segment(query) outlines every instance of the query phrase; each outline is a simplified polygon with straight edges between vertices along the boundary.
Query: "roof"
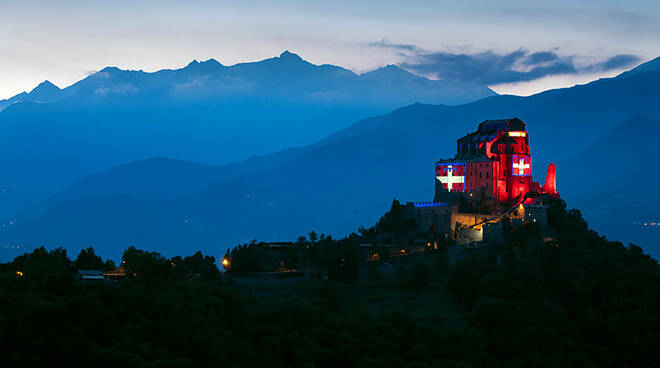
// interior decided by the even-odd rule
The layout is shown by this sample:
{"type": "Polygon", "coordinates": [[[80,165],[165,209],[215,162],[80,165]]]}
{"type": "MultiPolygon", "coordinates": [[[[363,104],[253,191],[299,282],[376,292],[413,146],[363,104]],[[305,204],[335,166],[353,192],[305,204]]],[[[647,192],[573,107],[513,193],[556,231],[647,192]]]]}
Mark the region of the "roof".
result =
{"type": "Polygon", "coordinates": [[[118,267],[114,270],[106,272],[103,273],[104,276],[114,277],[119,276],[125,276],[126,274],[126,272],[123,266],[119,265],[121,266],[118,267]]]}
{"type": "Polygon", "coordinates": [[[486,120],[479,124],[478,131],[483,133],[484,132],[495,132],[500,130],[519,131],[525,131],[525,123],[516,117],[512,118],[491,120],[486,120]]]}
{"type": "Polygon", "coordinates": [[[436,165],[445,164],[461,164],[469,162],[486,163],[491,163],[495,160],[492,160],[486,157],[471,157],[467,158],[460,159],[456,158],[446,159],[441,159],[437,161],[436,160],[436,165]]]}
{"type": "Polygon", "coordinates": [[[79,275],[84,276],[102,276],[103,274],[104,273],[100,270],[79,270],[78,273],[79,275]]]}
{"type": "Polygon", "coordinates": [[[100,275],[81,275],[81,278],[84,280],[104,280],[104,276],[102,274],[100,275]]]}

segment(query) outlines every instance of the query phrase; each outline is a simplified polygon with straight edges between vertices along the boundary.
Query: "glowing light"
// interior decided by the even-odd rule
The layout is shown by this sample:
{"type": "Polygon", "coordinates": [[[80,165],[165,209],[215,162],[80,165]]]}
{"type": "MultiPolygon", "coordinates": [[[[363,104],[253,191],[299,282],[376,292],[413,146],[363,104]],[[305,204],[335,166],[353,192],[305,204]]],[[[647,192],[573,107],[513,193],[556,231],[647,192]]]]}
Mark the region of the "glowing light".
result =
{"type": "Polygon", "coordinates": [[[23,277],[23,273],[20,271],[16,271],[16,276],[19,277],[23,277]]]}
{"type": "Polygon", "coordinates": [[[228,267],[230,263],[230,262],[227,258],[223,258],[222,263],[222,264],[224,267],[228,267]]]}
{"type": "Polygon", "coordinates": [[[529,176],[531,172],[531,159],[529,156],[519,155],[512,155],[512,162],[513,160],[512,169],[512,175],[517,176],[529,176]]]}
{"type": "Polygon", "coordinates": [[[511,137],[526,137],[526,132],[516,131],[512,131],[507,134],[511,137]]]}
{"type": "Polygon", "coordinates": [[[436,170],[436,176],[437,180],[446,185],[446,187],[449,192],[456,191],[465,191],[465,164],[449,164],[447,165],[437,165],[436,170]],[[463,184],[462,188],[458,187],[454,188],[454,184],[463,184]]]}

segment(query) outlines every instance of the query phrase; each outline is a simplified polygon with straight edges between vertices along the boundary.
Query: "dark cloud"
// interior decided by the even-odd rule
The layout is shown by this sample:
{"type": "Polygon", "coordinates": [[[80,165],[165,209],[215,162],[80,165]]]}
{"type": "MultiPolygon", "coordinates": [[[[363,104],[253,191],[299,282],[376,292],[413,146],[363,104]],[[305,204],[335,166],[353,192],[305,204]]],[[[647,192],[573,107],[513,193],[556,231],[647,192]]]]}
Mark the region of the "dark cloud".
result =
{"type": "Polygon", "coordinates": [[[421,51],[416,45],[406,44],[395,44],[391,42],[387,39],[384,38],[380,40],[368,43],[368,46],[383,48],[389,48],[398,50],[415,51],[421,51]]]}
{"type": "Polygon", "coordinates": [[[635,55],[627,54],[621,54],[614,56],[603,62],[595,65],[598,68],[604,70],[610,70],[622,68],[627,67],[636,63],[640,62],[640,57],[635,55]]]}
{"type": "Polygon", "coordinates": [[[384,39],[368,44],[371,46],[410,51],[403,55],[405,60],[400,65],[408,70],[421,74],[433,76],[440,79],[476,83],[489,85],[536,80],[543,77],[557,75],[595,73],[608,71],[632,66],[641,60],[638,56],[625,54],[616,55],[604,61],[586,65],[576,63],[577,55],[565,56],[558,55],[557,50],[531,52],[522,48],[503,55],[490,50],[485,52],[469,54],[465,53],[439,52],[427,51],[413,45],[394,44],[384,39]]]}
{"type": "Polygon", "coordinates": [[[553,62],[559,59],[558,55],[551,51],[541,51],[539,52],[535,52],[527,56],[523,62],[528,65],[534,65],[553,62]]]}

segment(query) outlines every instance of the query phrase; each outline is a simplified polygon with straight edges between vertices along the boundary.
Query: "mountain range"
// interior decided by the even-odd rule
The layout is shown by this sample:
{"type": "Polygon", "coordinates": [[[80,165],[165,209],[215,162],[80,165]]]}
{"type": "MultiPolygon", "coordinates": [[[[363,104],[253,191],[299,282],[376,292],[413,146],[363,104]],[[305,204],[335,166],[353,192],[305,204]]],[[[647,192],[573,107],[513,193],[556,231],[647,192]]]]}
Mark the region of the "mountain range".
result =
{"type": "MultiPolygon", "coordinates": [[[[199,248],[217,255],[240,241],[291,239],[312,229],[324,233],[343,234],[374,223],[395,197],[403,201],[432,200],[434,182],[433,163],[438,159],[454,156],[456,139],[475,128],[482,120],[517,116],[527,123],[534,162],[533,171],[536,181],[542,182],[548,162],[558,162],[558,187],[570,205],[583,204],[585,215],[597,229],[623,240],[635,238],[633,221],[652,216],[659,197],[651,189],[657,178],[657,149],[654,144],[660,137],[656,122],[660,117],[660,58],[620,75],[569,88],[548,91],[528,97],[494,96],[455,106],[416,103],[385,114],[363,119],[312,144],[225,165],[209,165],[162,157],[134,162],[86,176],[33,209],[13,218],[14,223],[0,230],[0,244],[30,246],[39,244],[64,245],[72,249],[93,245],[105,254],[113,256],[129,245],[158,250],[166,254],[185,253],[199,248]],[[615,205],[612,195],[624,195],[633,207],[615,205]],[[611,214],[601,217],[604,205],[611,214]]],[[[659,239],[658,232],[641,238],[650,247],[659,239]]],[[[657,248],[646,248],[649,253],[659,255],[657,248]]]]}
{"type": "Polygon", "coordinates": [[[164,156],[219,165],[288,148],[308,145],[364,117],[384,113],[401,106],[417,102],[449,104],[463,103],[496,94],[486,86],[431,80],[417,76],[391,65],[361,75],[334,65],[314,65],[287,51],[279,56],[261,61],[226,66],[213,59],[202,62],[193,61],[184,68],[151,73],[107,67],[64,89],[45,81],[29,93],[23,93],[0,103],[0,164],[3,169],[0,184],[5,194],[0,202],[0,216],[12,215],[63,189],[81,176],[132,161],[164,156]]]}

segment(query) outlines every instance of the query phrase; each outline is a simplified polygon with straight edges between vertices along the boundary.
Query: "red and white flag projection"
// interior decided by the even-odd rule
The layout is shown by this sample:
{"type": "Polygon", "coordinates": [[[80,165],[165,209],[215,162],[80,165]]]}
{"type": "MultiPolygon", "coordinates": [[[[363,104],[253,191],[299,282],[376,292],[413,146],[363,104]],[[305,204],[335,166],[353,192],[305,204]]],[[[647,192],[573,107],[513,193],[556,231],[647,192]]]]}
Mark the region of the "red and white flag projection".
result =
{"type": "Polygon", "coordinates": [[[512,155],[512,175],[517,176],[529,176],[531,173],[531,157],[524,155],[512,155]]]}
{"type": "Polygon", "coordinates": [[[436,178],[442,185],[446,189],[450,192],[465,192],[465,172],[466,164],[437,164],[436,167],[436,178]]]}

